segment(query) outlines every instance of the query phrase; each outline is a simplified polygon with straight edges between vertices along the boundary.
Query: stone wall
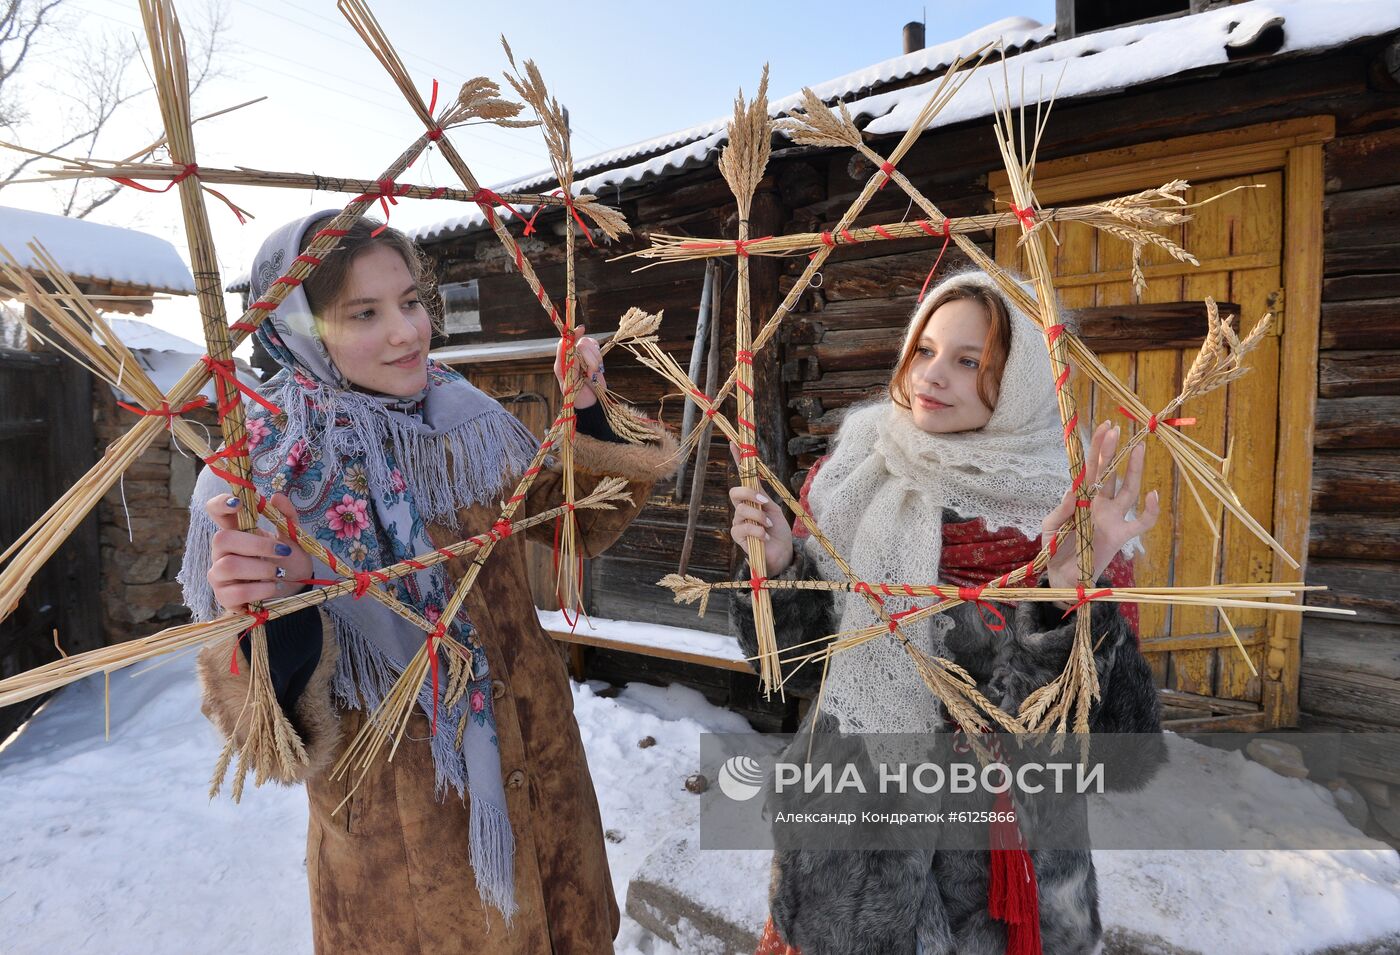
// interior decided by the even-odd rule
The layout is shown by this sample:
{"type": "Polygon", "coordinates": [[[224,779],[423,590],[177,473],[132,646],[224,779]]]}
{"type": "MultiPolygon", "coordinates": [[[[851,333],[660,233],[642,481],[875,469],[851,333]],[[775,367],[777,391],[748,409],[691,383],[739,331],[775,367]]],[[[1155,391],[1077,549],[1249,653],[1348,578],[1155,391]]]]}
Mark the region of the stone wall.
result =
{"type": "MultiPolygon", "coordinates": [[[[99,503],[102,621],[104,642],[109,644],[147,635],[190,620],[176,577],[180,570],[187,524],[189,499],[200,463],[194,456],[173,448],[170,433],[162,433],[99,503]]],[[[98,456],[137,421],[135,415],[118,407],[111,388],[99,381],[93,392],[93,412],[98,456]]],[[[211,408],[186,416],[209,427],[212,438],[217,441],[217,421],[211,408]]]]}

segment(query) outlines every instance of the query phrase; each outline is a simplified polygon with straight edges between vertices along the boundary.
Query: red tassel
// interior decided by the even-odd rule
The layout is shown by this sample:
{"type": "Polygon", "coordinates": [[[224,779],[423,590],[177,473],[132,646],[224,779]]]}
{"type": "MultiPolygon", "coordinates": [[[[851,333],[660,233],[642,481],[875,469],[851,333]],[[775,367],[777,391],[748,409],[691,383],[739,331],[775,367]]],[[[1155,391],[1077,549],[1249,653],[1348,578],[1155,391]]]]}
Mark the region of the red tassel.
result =
{"type": "Polygon", "coordinates": [[[1038,888],[1032,858],[1024,847],[1019,826],[1009,815],[1016,810],[1007,792],[998,794],[994,810],[1004,821],[993,821],[990,826],[991,860],[988,911],[992,917],[1007,923],[1007,937],[1005,955],[1043,955],[1039,919],[1038,888]]]}

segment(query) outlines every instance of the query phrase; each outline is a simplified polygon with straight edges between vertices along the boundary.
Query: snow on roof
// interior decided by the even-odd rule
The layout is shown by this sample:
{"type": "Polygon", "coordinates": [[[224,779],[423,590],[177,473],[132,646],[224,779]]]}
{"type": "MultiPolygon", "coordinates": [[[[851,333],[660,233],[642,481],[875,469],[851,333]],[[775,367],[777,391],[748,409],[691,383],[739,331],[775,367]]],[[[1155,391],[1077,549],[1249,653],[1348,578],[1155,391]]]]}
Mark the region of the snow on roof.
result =
{"type": "MultiPolygon", "coordinates": [[[[812,85],[812,90],[828,103],[857,97],[876,87],[926,73],[943,71],[952,61],[1000,38],[1010,52],[1033,47],[1053,36],[1054,28],[1025,17],[1009,17],[980,28],[964,36],[875,64],[836,78],[812,85]]],[[[600,169],[609,171],[575,183],[575,194],[595,193],[606,185],[619,185],[647,176],[676,172],[708,163],[722,145],[730,113],[700,124],[587,157],[576,164],[576,175],[582,176],[600,169]],[[635,169],[640,170],[636,176],[617,180],[615,173],[635,169]],[[620,168],[624,163],[652,156],[654,161],[620,168]]],[[[484,214],[475,209],[466,215],[415,229],[409,235],[418,241],[429,240],[484,224],[484,214]]],[[[558,183],[551,169],[494,186],[496,192],[526,192],[558,183]]],[[[800,91],[770,102],[770,116],[778,117],[800,103],[802,96],[800,91]]]]}
{"type": "Polygon", "coordinates": [[[146,350],[181,353],[197,356],[204,354],[204,347],[190,340],[163,330],[146,322],[134,319],[107,317],[107,323],[126,346],[133,351],[146,350]]]}
{"type": "MultiPolygon", "coordinates": [[[[1323,49],[1400,29],[1400,5],[1390,0],[1334,0],[1325,4],[1306,0],[1255,0],[1245,3],[1166,21],[1134,25],[1074,38],[1032,50],[1009,59],[1013,106],[1020,104],[1023,89],[1027,105],[1048,97],[1059,83],[1058,99],[1116,91],[1190,70],[1227,63],[1232,49],[1242,46],[1279,20],[1284,38],[1275,55],[1323,49]]],[[[923,84],[861,100],[858,111],[874,118],[864,129],[875,135],[905,132],[910,127],[931,87],[923,84]]],[[[946,125],[987,115],[1006,94],[1000,83],[970,83],[935,119],[935,125],[946,125]]]]}
{"type": "Polygon", "coordinates": [[[8,207],[0,207],[0,241],[26,269],[34,262],[27,243],[37,239],[69,274],[75,277],[132,285],[155,292],[191,294],[195,291],[192,275],[172,244],[164,239],[134,230],[77,219],[8,207]]]}
{"type": "MultiPolygon", "coordinates": [[[[940,72],[956,55],[970,53],[999,35],[1008,51],[1006,62],[1013,86],[1012,106],[1019,104],[1021,88],[1029,102],[1049,97],[1059,83],[1057,100],[1115,91],[1194,69],[1226,63],[1233,51],[1260,34],[1275,21],[1281,21],[1284,42],[1275,55],[1324,49],[1400,29],[1400,5],[1391,0],[1253,0],[1204,13],[1119,28],[1052,43],[1054,29],[1025,18],[1007,18],[955,39],[811,87],[828,102],[844,99],[856,120],[870,119],[864,130],[876,135],[906,132],[934,88],[935,80],[869,96],[861,95],[875,87],[912,76],[940,72]]],[[[600,194],[603,189],[667,175],[714,162],[724,141],[726,117],[583,159],[578,165],[579,173],[602,170],[575,182],[575,193],[600,194]]],[[[932,122],[935,127],[988,116],[1004,92],[998,70],[993,83],[969,82],[932,122]]],[[[414,229],[410,235],[421,242],[434,240],[484,225],[484,214],[475,208],[464,215],[414,229]]],[[[524,191],[555,183],[552,173],[541,173],[494,186],[497,192],[524,191]]],[[[799,93],[773,101],[769,112],[776,116],[798,104],[799,93]]]]}
{"type": "MultiPolygon", "coordinates": [[[[107,318],[108,324],[126,346],[162,393],[168,393],[190,367],[196,363],[205,352],[204,346],[156,327],[146,322],[133,319],[107,318]]],[[[260,384],[259,373],[245,361],[235,357],[236,372],[241,382],[254,389],[260,384]]],[[[203,389],[202,394],[211,399],[215,398],[212,383],[203,389]]],[[[114,388],[113,392],[125,400],[133,400],[127,393],[114,388]]]]}

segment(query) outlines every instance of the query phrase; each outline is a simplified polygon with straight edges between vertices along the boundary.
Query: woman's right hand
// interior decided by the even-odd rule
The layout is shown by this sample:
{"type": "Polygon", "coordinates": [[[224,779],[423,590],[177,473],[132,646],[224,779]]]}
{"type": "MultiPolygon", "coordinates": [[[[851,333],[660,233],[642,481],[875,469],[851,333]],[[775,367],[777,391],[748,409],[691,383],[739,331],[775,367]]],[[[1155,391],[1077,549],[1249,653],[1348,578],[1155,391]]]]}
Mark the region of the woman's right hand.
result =
{"type": "MultiPolygon", "coordinates": [[[[269,531],[241,531],[238,524],[239,499],[226,493],[207,500],[205,507],[207,513],[219,528],[213,536],[211,565],[206,575],[219,605],[226,609],[239,609],[253,602],[291,595],[305,588],[299,582],[312,576],[312,558],[287,537],[274,535],[269,531]]],[[[284,494],[276,494],[269,502],[286,516],[295,517],[293,506],[284,494]]]]}
{"type": "MultiPolygon", "coordinates": [[[[731,537],[740,547],[746,549],[750,538],[760,538],[763,542],[767,574],[774,577],[786,570],[793,560],[794,547],[792,530],[781,508],[758,490],[737,486],[729,488],[729,497],[734,508],[731,537]]],[[[731,453],[737,454],[737,449],[731,444],[731,453]]]]}

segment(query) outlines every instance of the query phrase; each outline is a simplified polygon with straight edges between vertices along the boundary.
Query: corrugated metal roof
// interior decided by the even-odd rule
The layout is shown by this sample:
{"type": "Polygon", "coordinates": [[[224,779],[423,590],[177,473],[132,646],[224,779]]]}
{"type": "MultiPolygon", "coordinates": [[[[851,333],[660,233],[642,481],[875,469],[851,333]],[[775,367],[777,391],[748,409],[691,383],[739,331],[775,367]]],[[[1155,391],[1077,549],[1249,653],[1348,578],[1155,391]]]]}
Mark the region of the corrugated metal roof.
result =
{"type": "MultiPolygon", "coordinates": [[[[622,186],[642,178],[663,177],[710,163],[718,154],[730,116],[726,114],[710,121],[586,157],[576,163],[575,194],[599,193],[605,186],[622,186]],[[617,171],[631,171],[619,177],[617,171]]],[[[828,103],[854,100],[883,85],[921,75],[942,73],[954,60],[1000,38],[1010,55],[1031,48],[1053,37],[1054,28],[1025,17],[1007,17],[958,38],[879,63],[811,86],[814,92],[828,103]]],[[[419,241],[432,241],[486,224],[484,214],[474,208],[469,213],[412,230],[410,236],[419,241]]],[[[527,192],[558,185],[553,172],[548,170],[494,185],[494,192],[527,192]]],[[[801,102],[801,91],[770,101],[770,116],[779,117],[801,102]]]]}
{"type": "MultiPolygon", "coordinates": [[[[1018,104],[1021,90],[1031,103],[1058,89],[1057,100],[1109,93],[1192,70],[1227,63],[1241,53],[1278,56],[1320,50],[1400,30],[1400,4],[1392,0],[1254,0],[1197,14],[1097,32],[1053,43],[1053,29],[1021,17],[996,22],[966,36],[811,87],[828,102],[841,98],[868,134],[891,135],[906,131],[924,104],[940,72],[952,60],[1000,36],[1008,54],[1005,62],[1013,77],[1012,106],[1018,104]],[[863,96],[882,85],[929,73],[927,82],[863,96]],[[1258,44],[1259,37],[1282,30],[1282,43],[1258,44]]],[[[661,178],[714,162],[724,142],[726,117],[582,160],[580,174],[593,173],[575,182],[577,193],[603,194],[603,189],[661,178]]],[[[934,120],[934,127],[986,117],[997,106],[997,92],[984,83],[969,83],[934,120]]],[[[413,238],[430,242],[483,226],[485,216],[474,208],[467,214],[413,230],[413,238]]],[[[541,173],[496,186],[496,191],[530,190],[555,183],[552,174],[541,173]]],[[[773,102],[770,111],[775,116],[795,106],[798,93],[773,102]]]]}

